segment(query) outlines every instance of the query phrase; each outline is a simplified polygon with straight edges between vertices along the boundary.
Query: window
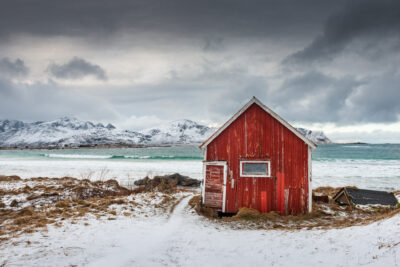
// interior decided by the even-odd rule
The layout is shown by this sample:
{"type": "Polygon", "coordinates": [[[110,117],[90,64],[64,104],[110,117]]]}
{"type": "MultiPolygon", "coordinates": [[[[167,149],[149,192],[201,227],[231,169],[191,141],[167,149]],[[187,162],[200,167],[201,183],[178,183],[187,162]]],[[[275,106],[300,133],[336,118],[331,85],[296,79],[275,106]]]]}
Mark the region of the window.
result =
{"type": "Polygon", "coordinates": [[[241,161],[240,164],[240,176],[245,177],[270,177],[270,161],[241,161]]]}

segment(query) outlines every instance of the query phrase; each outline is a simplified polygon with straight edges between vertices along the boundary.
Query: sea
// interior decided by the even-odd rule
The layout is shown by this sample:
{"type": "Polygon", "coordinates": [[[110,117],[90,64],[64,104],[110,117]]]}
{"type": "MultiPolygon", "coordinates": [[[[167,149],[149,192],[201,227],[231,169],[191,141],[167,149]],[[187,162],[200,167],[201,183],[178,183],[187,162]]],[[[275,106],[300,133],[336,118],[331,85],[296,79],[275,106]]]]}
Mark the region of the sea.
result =
{"type": "MultiPolygon", "coordinates": [[[[120,148],[94,149],[46,149],[0,150],[0,174],[7,175],[17,175],[23,178],[38,177],[62,177],[67,176],[83,179],[100,180],[115,179],[124,185],[132,185],[134,181],[147,176],[151,177],[173,173],[177,173],[198,179],[202,179],[202,151],[196,146],[174,146],[170,147],[120,148]]],[[[312,164],[312,187],[327,186],[355,186],[362,188],[380,190],[400,190],[400,144],[328,144],[319,146],[313,151],[312,164]]]]}

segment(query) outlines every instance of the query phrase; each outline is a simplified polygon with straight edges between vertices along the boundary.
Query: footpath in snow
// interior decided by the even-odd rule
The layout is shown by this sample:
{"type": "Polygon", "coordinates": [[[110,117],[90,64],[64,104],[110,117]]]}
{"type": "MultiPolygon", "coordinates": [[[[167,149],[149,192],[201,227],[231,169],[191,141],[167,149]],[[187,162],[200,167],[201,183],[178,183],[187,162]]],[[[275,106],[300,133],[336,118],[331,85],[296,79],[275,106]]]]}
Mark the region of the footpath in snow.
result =
{"type": "Polygon", "coordinates": [[[39,232],[19,238],[13,245],[0,246],[0,259],[7,261],[6,266],[169,266],[321,266],[400,266],[400,216],[397,215],[389,219],[364,226],[355,226],[341,229],[323,230],[297,230],[293,231],[277,230],[235,230],[231,228],[198,216],[187,204],[192,195],[186,194],[170,216],[119,217],[111,221],[92,218],[85,221],[90,226],[84,226],[83,222],[68,224],[60,228],[50,226],[48,232],[39,232]]]}

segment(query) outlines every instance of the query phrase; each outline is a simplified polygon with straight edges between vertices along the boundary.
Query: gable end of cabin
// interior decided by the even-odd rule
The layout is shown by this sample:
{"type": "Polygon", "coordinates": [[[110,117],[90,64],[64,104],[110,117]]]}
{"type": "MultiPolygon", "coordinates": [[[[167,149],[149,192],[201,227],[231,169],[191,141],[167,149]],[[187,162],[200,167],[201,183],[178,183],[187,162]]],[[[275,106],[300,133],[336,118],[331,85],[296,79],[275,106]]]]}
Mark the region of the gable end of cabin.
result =
{"type": "Polygon", "coordinates": [[[235,213],[242,207],[252,208],[264,213],[272,211],[276,211],[284,215],[304,213],[311,211],[311,155],[313,147],[296,133],[279,119],[263,107],[257,99],[254,98],[247,104],[202,145],[204,155],[203,170],[203,188],[202,195],[204,204],[222,213],[235,213]]]}

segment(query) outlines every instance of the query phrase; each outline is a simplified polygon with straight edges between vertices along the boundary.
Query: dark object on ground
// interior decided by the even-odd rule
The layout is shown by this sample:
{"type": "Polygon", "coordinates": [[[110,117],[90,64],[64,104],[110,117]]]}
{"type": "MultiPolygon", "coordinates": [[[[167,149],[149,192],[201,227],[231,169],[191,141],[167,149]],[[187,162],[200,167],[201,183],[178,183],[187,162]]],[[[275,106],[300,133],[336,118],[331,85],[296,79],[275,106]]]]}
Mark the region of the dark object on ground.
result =
{"type": "Polygon", "coordinates": [[[187,176],[183,176],[178,173],[162,176],[156,176],[152,179],[146,177],[142,179],[136,181],[133,183],[137,186],[144,186],[148,190],[153,189],[159,186],[160,185],[179,186],[190,187],[199,187],[201,182],[201,181],[194,179],[190,178],[187,176]]]}
{"type": "Polygon", "coordinates": [[[334,197],[333,199],[340,204],[355,205],[369,205],[367,204],[375,205],[396,206],[397,200],[393,193],[383,191],[367,190],[363,189],[347,188],[342,188],[334,197]]]}
{"type": "Polygon", "coordinates": [[[329,203],[329,199],[328,195],[314,195],[314,193],[312,196],[312,200],[315,201],[320,202],[329,203]]]}

